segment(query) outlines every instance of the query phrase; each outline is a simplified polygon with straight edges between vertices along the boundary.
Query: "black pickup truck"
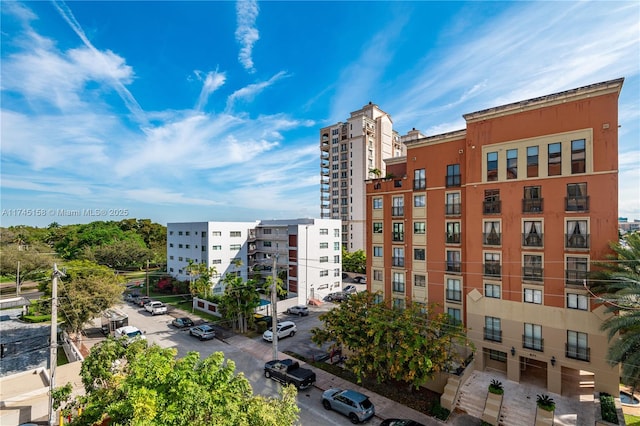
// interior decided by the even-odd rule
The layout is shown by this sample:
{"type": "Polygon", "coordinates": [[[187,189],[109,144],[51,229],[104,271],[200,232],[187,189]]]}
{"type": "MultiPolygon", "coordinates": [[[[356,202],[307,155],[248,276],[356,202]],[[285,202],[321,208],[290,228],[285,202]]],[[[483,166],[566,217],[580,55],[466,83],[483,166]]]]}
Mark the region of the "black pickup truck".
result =
{"type": "Polygon", "coordinates": [[[290,359],[286,359],[284,360],[273,360],[265,363],[264,370],[264,374],[266,378],[271,378],[284,384],[292,384],[299,389],[305,389],[311,386],[316,381],[316,374],[312,371],[305,368],[301,368],[297,361],[290,359]]]}

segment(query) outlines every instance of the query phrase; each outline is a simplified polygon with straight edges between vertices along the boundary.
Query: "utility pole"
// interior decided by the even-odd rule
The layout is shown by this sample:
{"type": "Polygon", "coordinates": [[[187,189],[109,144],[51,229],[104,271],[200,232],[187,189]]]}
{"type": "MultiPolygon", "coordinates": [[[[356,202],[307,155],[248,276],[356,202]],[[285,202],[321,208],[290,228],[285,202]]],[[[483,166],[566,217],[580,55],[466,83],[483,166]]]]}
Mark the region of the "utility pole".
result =
{"type": "Polygon", "coordinates": [[[49,404],[49,425],[55,425],[55,413],[53,409],[53,392],[55,388],[55,372],[57,361],[57,292],[58,278],[66,276],[62,272],[58,271],[56,263],[54,267],[52,278],[51,314],[50,346],[50,354],[49,365],[50,375],[49,404]]]}
{"type": "Polygon", "coordinates": [[[146,265],[146,295],[148,298],[149,294],[149,260],[147,260],[146,265]]]}
{"type": "Polygon", "coordinates": [[[272,359],[278,360],[278,346],[277,323],[278,325],[277,316],[277,286],[276,282],[277,278],[278,245],[276,242],[276,251],[273,262],[272,271],[272,284],[271,293],[272,315],[272,341],[273,355],[272,359]]]}
{"type": "Polygon", "coordinates": [[[17,261],[17,266],[16,285],[16,296],[18,297],[20,294],[20,261],[17,261]]]}

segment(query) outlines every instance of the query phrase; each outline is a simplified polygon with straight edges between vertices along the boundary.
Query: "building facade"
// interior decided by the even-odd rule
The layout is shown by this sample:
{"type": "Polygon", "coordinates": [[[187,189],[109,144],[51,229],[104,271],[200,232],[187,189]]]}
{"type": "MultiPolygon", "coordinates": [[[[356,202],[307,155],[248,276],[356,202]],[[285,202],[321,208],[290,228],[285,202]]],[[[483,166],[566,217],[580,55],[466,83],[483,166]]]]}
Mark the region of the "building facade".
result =
{"type": "Polygon", "coordinates": [[[339,220],[327,219],[292,219],[249,222],[210,222],[168,223],[167,228],[167,267],[170,274],[177,279],[187,281],[193,277],[189,273],[189,263],[205,264],[216,269],[211,285],[213,294],[221,294],[224,290],[223,276],[233,274],[247,280],[264,281],[274,273],[273,268],[275,263],[276,275],[281,278],[287,289],[289,298],[298,298],[298,303],[305,304],[312,298],[321,298],[341,288],[342,261],[341,256],[341,224],[339,220]]]}
{"type": "Polygon", "coordinates": [[[397,177],[390,179],[374,179],[367,182],[367,263],[369,291],[381,291],[385,300],[399,307],[409,302],[435,303],[454,320],[463,322],[469,338],[476,347],[475,367],[482,370],[498,370],[514,381],[534,381],[547,387],[550,392],[568,394],[587,386],[615,395],[618,391],[619,370],[606,364],[608,338],[599,327],[608,314],[584,286],[593,261],[606,258],[609,242],[618,240],[617,204],[618,192],[618,98],[624,79],[618,79],[464,115],[466,129],[424,138],[415,130],[402,139],[408,148],[406,158],[387,160],[387,170],[397,177]]]}
{"type": "Polygon", "coordinates": [[[352,113],[345,123],[341,122],[320,129],[321,167],[321,217],[327,219],[338,219],[342,221],[342,244],[349,251],[366,250],[365,236],[366,218],[366,209],[365,204],[366,190],[365,181],[376,174],[386,175],[385,159],[404,155],[405,149],[400,140],[398,133],[394,131],[391,117],[376,105],[371,103],[352,113]]]}

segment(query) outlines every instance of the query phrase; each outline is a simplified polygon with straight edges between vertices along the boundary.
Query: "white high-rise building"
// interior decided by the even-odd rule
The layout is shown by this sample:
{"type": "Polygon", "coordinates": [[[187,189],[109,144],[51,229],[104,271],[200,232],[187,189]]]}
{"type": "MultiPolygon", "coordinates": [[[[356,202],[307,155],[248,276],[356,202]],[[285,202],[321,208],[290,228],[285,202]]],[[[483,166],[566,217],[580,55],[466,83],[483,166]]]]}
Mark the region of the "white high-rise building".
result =
{"type": "Polygon", "coordinates": [[[282,279],[290,298],[297,298],[299,304],[306,304],[311,298],[321,299],[329,293],[340,290],[342,269],[341,248],[341,221],[331,219],[292,219],[249,222],[212,222],[168,223],[167,228],[167,271],[177,279],[188,281],[190,277],[188,270],[189,261],[215,267],[217,272],[212,279],[212,289],[215,295],[224,292],[224,285],[220,280],[227,274],[234,274],[246,280],[251,279],[262,281],[273,274],[273,264],[276,260],[276,274],[282,279]]]}
{"type": "Polygon", "coordinates": [[[366,250],[366,180],[386,175],[385,159],[404,156],[406,152],[405,146],[401,143],[399,134],[393,128],[391,117],[376,105],[371,103],[352,113],[345,123],[341,122],[320,129],[321,165],[321,217],[342,220],[342,245],[350,252],[358,250],[366,250]]]}

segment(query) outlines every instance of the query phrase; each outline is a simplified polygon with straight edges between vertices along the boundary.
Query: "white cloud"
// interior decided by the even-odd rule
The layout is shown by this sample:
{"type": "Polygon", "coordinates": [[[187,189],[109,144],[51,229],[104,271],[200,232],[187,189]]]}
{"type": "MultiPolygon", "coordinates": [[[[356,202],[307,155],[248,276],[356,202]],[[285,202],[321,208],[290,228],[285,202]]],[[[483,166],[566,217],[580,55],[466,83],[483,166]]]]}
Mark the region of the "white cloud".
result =
{"type": "Polygon", "coordinates": [[[202,72],[196,71],[195,73],[201,81],[204,81],[202,89],[196,106],[196,110],[201,111],[207,103],[209,96],[224,84],[226,80],[226,73],[219,73],[218,71],[212,72],[208,72],[204,78],[202,78],[202,72]]]}
{"type": "Polygon", "coordinates": [[[267,88],[271,86],[279,80],[288,76],[286,72],[280,71],[270,78],[269,80],[249,85],[235,91],[228,97],[226,111],[231,110],[236,102],[236,101],[241,100],[250,101],[267,88]]]}
{"type": "Polygon", "coordinates": [[[251,73],[255,72],[252,56],[253,45],[259,40],[259,33],[255,25],[256,20],[259,12],[257,1],[253,0],[240,0],[236,2],[237,24],[237,28],[235,33],[236,39],[241,46],[238,58],[243,67],[251,73]]]}
{"type": "Polygon", "coordinates": [[[140,201],[151,204],[179,204],[186,205],[209,206],[219,204],[221,204],[216,201],[204,198],[198,198],[185,196],[185,194],[180,192],[175,192],[160,188],[149,188],[145,189],[136,189],[123,191],[123,195],[129,199],[140,203],[140,201]]]}

